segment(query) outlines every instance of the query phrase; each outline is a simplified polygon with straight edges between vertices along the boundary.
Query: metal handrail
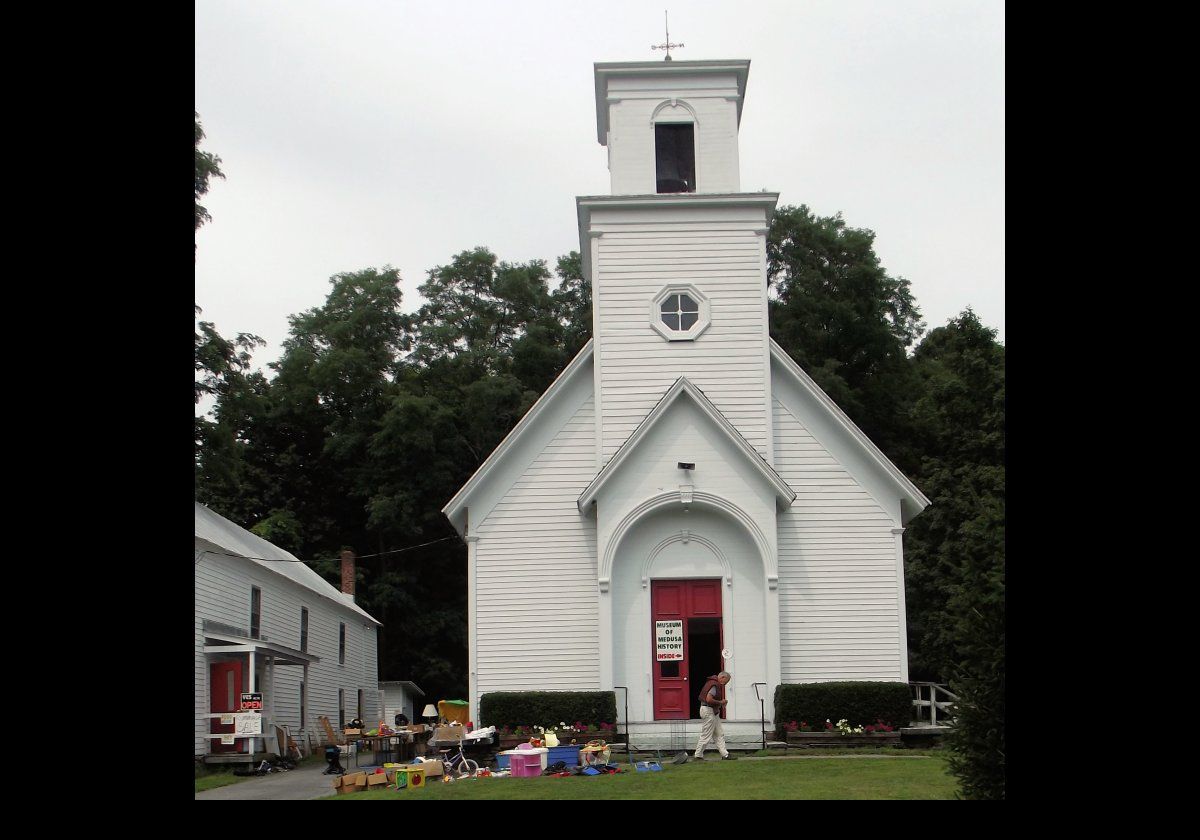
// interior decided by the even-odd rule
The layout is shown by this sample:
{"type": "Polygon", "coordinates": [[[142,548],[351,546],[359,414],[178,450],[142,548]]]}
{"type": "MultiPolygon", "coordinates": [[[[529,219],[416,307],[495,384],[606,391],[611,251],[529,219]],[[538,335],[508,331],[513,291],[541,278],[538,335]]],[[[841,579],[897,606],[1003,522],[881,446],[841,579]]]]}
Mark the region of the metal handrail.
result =
{"type": "Polygon", "coordinates": [[[760,701],[760,729],[762,736],[762,749],[766,751],[765,724],[765,699],[758,693],[758,686],[766,687],[766,682],[756,682],[751,684],[755,690],[756,696],[760,701]]]}
{"type": "Polygon", "coordinates": [[[614,686],[614,690],[618,688],[624,690],[625,694],[624,710],[625,712],[624,718],[625,724],[625,733],[627,749],[627,760],[632,764],[631,751],[631,739],[629,729],[628,702],[628,687],[622,686],[614,686]]]}

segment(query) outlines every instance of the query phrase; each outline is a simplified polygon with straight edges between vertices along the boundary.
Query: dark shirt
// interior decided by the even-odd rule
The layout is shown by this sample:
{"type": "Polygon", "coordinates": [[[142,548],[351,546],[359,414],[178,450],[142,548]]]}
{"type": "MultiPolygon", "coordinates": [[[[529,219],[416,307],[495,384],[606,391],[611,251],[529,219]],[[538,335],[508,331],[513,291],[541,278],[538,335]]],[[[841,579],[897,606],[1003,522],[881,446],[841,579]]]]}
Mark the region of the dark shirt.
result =
{"type": "Polygon", "coordinates": [[[707,705],[715,711],[719,711],[722,704],[718,701],[724,700],[724,688],[720,683],[718,679],[719,674],[708,677],[699,695],[699,698],[703,704],[707,705]]]}

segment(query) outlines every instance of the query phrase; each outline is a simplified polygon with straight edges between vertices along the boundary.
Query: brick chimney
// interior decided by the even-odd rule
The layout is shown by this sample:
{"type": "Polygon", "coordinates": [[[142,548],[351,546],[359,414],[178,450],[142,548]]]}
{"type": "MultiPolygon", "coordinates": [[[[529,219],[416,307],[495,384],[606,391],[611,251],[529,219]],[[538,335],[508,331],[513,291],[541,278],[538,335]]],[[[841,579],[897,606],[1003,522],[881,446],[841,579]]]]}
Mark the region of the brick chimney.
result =
{"type": "Polygon", "coordinates": [[[341,592],[354,596],[355,592],[355,553],[351,550],[347,549],[343,549],[340,554],[341,562],[341,592]]]}

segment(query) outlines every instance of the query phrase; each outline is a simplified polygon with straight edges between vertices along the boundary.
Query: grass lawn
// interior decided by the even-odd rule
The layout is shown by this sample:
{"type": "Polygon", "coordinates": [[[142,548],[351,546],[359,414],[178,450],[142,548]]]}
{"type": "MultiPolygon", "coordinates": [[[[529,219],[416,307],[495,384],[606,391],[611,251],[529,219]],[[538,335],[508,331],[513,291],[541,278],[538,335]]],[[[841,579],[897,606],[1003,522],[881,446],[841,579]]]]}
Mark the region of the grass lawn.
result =
{"type": "Polygon", "coordinates": [[[536,800],[737,799],[953,799],[958,780],[951,776],[943,757],[904,757],[809,758],[692,762],[685,765],[664,764],[662,772],[646,773],[625,772],[615,776],[516,779],[510,778],[489,778],[458,780],[448,785],[436,780],[423,789],[370,791],[327,797],[337,799],[406,799],[451,800],[532,799],[536,800]]]}
{"type": "Polygon", "coordinates": [[[197,793],[244,781],[251,777],[239,777],[233,775],[234,765],[216,765],[207,767],[196,767],[195,792],[197,793]]]}

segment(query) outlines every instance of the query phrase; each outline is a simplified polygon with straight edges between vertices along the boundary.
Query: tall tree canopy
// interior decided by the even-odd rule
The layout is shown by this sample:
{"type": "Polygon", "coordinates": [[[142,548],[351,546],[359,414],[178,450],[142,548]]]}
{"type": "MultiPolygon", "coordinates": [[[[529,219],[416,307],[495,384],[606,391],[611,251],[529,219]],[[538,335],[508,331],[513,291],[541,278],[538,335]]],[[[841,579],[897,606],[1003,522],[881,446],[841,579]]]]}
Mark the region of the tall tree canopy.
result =
{"type": "Polygon", "coordinates": [[[782,206],[775,212],[768,239],[768,280],[774,294],[770,304],[771,335],[833,399],[903,470],[914,465],[907,426],[900,421],[913,390],[906,352],[920,337],[924,328],[908,280],[888,276],[873,249],[874,232],[848,227],[840,215],[819,218],[805,206],[782,206]]]}
{"type": "Polygon", "coordinates": [[[212,153],[200,151],[200,142],[205,136],[200,123],[198,112],[195,113],[195,231],[205,223],[212,220],[207,210],[200,203],[200,198],[208,192],[211,179],[215,177],[226,178],[219,168],[220,158],[212,153]]]}
{"type": "MultiPolygon", "coordinates": [[[[216,392],[218,404],[208,437],[198,436],[197,498],[269,540],[297,554],[333,582],[338,580],[336,557],[344,545],[363,557],[358,566],[358,600],[386,625],[379,644],[381,674],[417,678],[425,689],[446,697],[466,693],[465,549],[439,510],[527,410],[587,338],[589,332],[568,319],[591,315],[574,252],[559,259],[559,288],[551,292],[545,262],[508,263],[477,247],[431,270],[421,290],[427,301],[416,313],[402,314],[399,272],[387,267],[335,275],[324,305],[291,317],[289,335],[271,381],[203,378],[196,386],[216,392]],[[421,623],[406,620],[419,612],[421,623]]],[[[252,336],[226,342],[207,323],[197,337],[197,359],[214,357],[237,375],[245,364],[252,336]]]]}
{"type": "Polygon", "coordinates": [[[1005,739],[1004,708],[1005,668],[1005,353],[995,336],[969,308],[946,326],[935,329],[917,349],[912,363],[921,387],[914,408],[914,428],[920,436],[921,463],[914,478],[931,500],[931,506],[913,521],[906,535],[906,594],[912,678],[946,680],[960,697],[951,745],[954,751],[952,766],[968,798],[1003,799],[1005,786],[1005,739]]]}

